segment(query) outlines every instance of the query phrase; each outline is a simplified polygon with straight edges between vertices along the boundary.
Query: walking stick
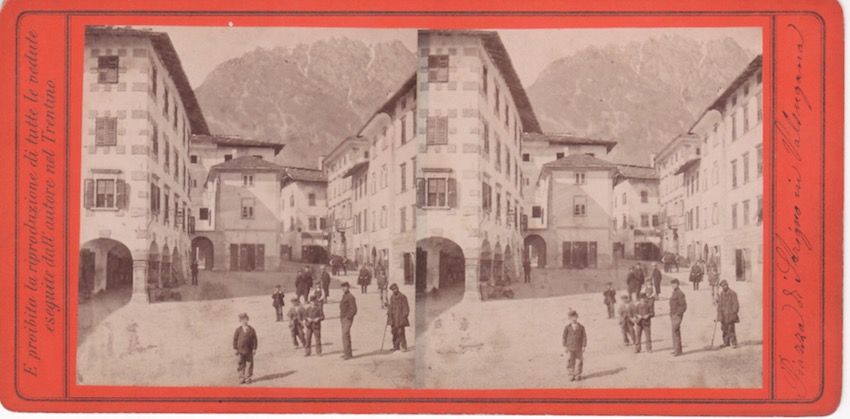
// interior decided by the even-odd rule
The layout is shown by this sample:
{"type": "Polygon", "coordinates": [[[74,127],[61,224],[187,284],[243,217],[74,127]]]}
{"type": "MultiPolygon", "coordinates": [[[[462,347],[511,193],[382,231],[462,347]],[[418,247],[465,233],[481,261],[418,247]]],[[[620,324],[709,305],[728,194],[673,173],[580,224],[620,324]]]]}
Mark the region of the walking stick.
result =
{"type": "Polygon", "coordinates": [[[385,350],[384,349],[384,345],[386,334],[387,329],[388,325],[385,325],[384,329],[383,334],[381,345],[381,351],[385,350]]]}
{"type": "Polygon", "coordinates": [[[710,345],[710,349],[713,349],[713,345],[715,338],[716,334],[717,322],[715,319],[714,324],[714,326],[711,343],[710,345]]]}

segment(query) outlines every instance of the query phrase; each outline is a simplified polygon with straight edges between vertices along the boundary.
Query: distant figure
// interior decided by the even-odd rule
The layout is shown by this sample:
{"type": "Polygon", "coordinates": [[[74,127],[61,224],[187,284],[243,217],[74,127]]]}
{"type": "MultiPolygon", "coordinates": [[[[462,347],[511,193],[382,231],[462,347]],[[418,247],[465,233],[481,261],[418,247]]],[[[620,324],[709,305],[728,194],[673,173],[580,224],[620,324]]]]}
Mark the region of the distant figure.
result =
{"type": "Polygon", "coordinates": [[[676,272],[679,272],[679,269],[680,257],[678,254],[674,254],[676,255],[673,255],[673,263],[676,269],[676,272]]]}
{"type": "Polygon", "coordinates": [[[641,287],[641,281],[636,271],[636,267],[631,267],[627,276],[627,291],[630,297],[630,299],[634,301],[636,299],[641,287]]]}
{"type": "Polygon", "coordinates": [[[327,271],[325,267],[322,267],[321,280],[321,284],[324,294],[324,302],[327,303],[329,296],[329,289],[331,281],[331,278],[327,271]]]}
{"type": "Polygon", "coordinates": [[[340,317],[342,328],[343,352],[344,352],[342,358],[346,360],[353,358],[351,340],[351,328],[353,324],[353,320],[357,312],[356,298],[349,292],[349,286],[348,282],[343,282],[341,286],[343,293],[340,303],[340,317]]]}
{"type": "Polygon", "coordinates": [[[198,285],[198,277],[199,267],[197,263],[197,261],[192,261],[194,262],[190,265],[191,277],[191,284],[194,285],[198,285]]]}
{"type": "Polygon", "coordinates": [[[288,317],[290,321],[289,326],[293,343],[295,349],[300,348],[299,343],[306,347],[306,343],[303,325],[305,319],[306,311],[304,307],[300,305],[300,301],[297,297],[290,300],[293,304],[293,306],[288,313],[288,317]]]}
{"type": "Polygon", "coordinates": [[[708,281],[711,288],[712,294],[712,300],[713,304],[717,305],[717,291],[719,276],[719,274],[716,263],[712,260],[707,265],[707,269],[708,281]]]}
{"type": "Polygon", "coordinates": [[[318,356],[322,356],[321,329],[321,323],[325,318],[322,305],[318,298],[315,295],[310,298],[310,304],[305,311],[305,323],[306,335],[305,356],[310,356],[311,353],[313,337],[315,337],[315,342],[316,352],[318,356]]]}
{"type": "Polygon", "coordinates": [[[273,306],[275,308],[276,320],[278,322],[282,321],[283,319],[284,296],[284,294],[281,290],[281,285],[276,285],[274,293],[272,294],[273,306]]]}
{"type": "Polygon", "coordinates": [[[295,280],[296,296],[300,300],[303,295],[305,304],[308,301],[307,296],[309,291],[309,287],[307,287],[306,282],[303,271],[299,270],[297,273],[295,280]]]}
{"type": "Polygon", "coordinates": [[[531,281],[530,273],[531,271],[531,262],[529,258],[525,258],[523,261],[524,281],[526,283],[530,283],[531,281]]]}
{"type": "Polygon", "coordinates": [[[391,328],[393,340],[393,350],[400,350],[407,351],[407,345],[405,331],[405,327],[411,326],[408,318],[410,310],[407,298],[404,294],[400,293],[399,288],[395,283],[389,287],[393,294],[389,299],[387,315],[387,323],[391,328]]]}
{"type": "Polygon", "coordinates": [[[703,280],[704,271],[701,264],[701,261],[696,261],[691,268],[690,276],[690,280],[693,284],[693,290],[699,290],[699,283],[703,280]]]}
{"type": "Polygon", "coordinates": [[[309,290],[313,288],[314,284],[314,276],[313,271],[311,266],[307,265],[304,268],[304,278],[306,285],[306,289],[309,290]]]}
{"type": "Polygon", "coordinates": [[[342,257],[342,261],[341,266],[343,270],[343,274],[346,275],[347,275],[347,266],[349,263],[350,262],[348,258],[346,257],[342,257]]]}
{"type": "Polygon", "coordinates": [[[360,285],[361,289],[361,294],[367,293],[367,288],[371,283],[372,273],[368,267],[365,264],[361,269],[359,273],[358,281],[358,285],[360,285]]]}
{"type": "Polygon", "coordinates": [[[625,346],[628,346],[636,342],[634,330],[634,324],[632,320],[636,313],[636,308],[631,302],[628,294],[623,294],[621,297],[622,303],[618,310],[619,320],[623,336],[625,346]]]}
{"type": "Polygon", "coordinates": [[[641,353],[642,336],[646,336],[646,346],[647,352],[652,352],[651,333],[651,318],[655,316],[654,309],[654,300],[642,293],[640,296],[640,300],[636,306],[635,319],[635,353],[641,353]]]}
{"type": "Polygon", "coordinates": [[[725,347],[732,346],[737,349],[737,340],[735,328],[735,323],[739,323],[739,315],[738,317],[739,305],[738,298],[736,292],[729,288],[727,280],[720,281],[721,290],[719,294],[717,305],[717,321],[721,323],[721,327],[723,340],[721,347],[725,347]]]}
{"type": "Polygon", "coordinates": [[[651,274],[652,281],[655,289],[656,298],[660,298],[660,289],[662,278],[662,274],[658,268],[657,263],[653,263],[652,266],[653,270],[651,274]]]}
{"type": "Polygon", "coordinates": [[[681,329],[681,325],[685,311],[687,310],[687,305],[685,295],[679,288],[679,282],[677,279],[673,279],[671,283],[673,290],[669,301],[670,309],[670,314],[672,330],[672,337],[674,349],[673,355],[678,356],[682,355],[681,329]]]}
{"type": "Polygon", "coordinates": [[[379,297],[381,304],[382,309],[386,309],[389,303],[388,296],[388,279],[385,271],[380,263],[375,266],[375,273],[376,283],[379,290],[379,297]]]}
{"type": "Polygon", "coordinates": [[[339,269],[339,257],[335,255],[333,256],[332,256],[329,262],[329,263],[331,267],[331,272],[334,276],[338,275],[339,269]]]}
{"type": "Polygon", "coordinates": [[[238,357],[238,370],[240,378],[240,384],[250,384],[252,379],[254,362],[254,358],[258,345],[258,341],[256,333],[253,327],[248,324],[249,318],[245,312],[239,315],[241,325],[235,331],[233,339],[233,347],[238,357]]]}
{"type": "Polygon", "coordinates": [[[570,308],[569,315],[570,322],[565,328],[563,334],[563,346],[565,347],[568,357],[567,367],[570,377],[570,381],[577,381],[581,380],[581,376],[583,364],[583,352],[586,350],[587,340],[585,329],[582,325],[578,323],[578,313],[570,308]]]}
{"type": "Polygon", "coordinates": [[[638,289],[644,288],[643,287],[646,281],[646,276],[643,268],[641,264],[637,263],[636,265],[635,263],[635,272],[637,276],[639,282],[639,286],[638,289]]]}
{"type": "Polygon", "coordinates": [[[603,292],[603,301],[607,308],[608,318],[614,318],[615,314],[616,292],[613,287],[612,282],[607,282],[606,288],[603,292]]]}

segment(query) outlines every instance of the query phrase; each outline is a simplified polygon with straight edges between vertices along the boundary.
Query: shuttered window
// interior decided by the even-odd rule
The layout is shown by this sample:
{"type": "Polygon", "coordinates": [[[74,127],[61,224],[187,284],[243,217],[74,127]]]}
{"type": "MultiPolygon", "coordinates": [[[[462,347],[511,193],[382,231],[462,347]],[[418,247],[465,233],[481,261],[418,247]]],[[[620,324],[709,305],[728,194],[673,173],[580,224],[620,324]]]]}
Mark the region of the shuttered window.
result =
{"type": "Polygon", "coordinates": [[[456,179],[449,177],[430,177],[426,179],[421,178],[417,180],[417,205],[420,207],[426,207],[443,208],[447,207],[452,208],[457,207],[457,183],[456,179]]]}
{"type": "Polygon", "coordinates": [[[109,178],[99,178],[97,179],[86,179],[84,182],[84,207],[87,209],[97,208],[98,209],[126,209],[127,205],[127,195],[128,186],[123,179],[109,178]]]}
{"type": "Polygon", "coordinates": [[[95,146],[113,146],[117,144],[117,117],[98,117],[95,121],[95,146]]]}
{"type": "Polygon", "coordinates": [[[103,56],[98,58],[98,83],[107,84],[114,84],[118,83],[119,63],[119,56],[103,56]]]}
{"type": "Polygon", "coordinates": [[[444,116],[427,117],[427,127],[426,140],[427,144],[448,144],[448,118],[444,116]]]}
{"type": "Polygon", "coordinates": [[[441,83],[448,82],[449,68],[449,55],[431,55],[428,60],[429,78],[429,82],[439,82],[441,83]]]}

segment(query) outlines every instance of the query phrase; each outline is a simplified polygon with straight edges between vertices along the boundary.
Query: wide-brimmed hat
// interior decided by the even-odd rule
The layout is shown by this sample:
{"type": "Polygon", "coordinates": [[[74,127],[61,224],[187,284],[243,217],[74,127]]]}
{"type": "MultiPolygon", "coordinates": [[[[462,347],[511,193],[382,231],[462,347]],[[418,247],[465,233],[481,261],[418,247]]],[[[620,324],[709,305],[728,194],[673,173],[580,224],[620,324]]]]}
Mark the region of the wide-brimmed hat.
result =
{"type": "Polygon", "coordinates": [[[247,313],[242,313],[238,315],[239,320],[249,320],[249,315],[248,317],[247,313]]]}

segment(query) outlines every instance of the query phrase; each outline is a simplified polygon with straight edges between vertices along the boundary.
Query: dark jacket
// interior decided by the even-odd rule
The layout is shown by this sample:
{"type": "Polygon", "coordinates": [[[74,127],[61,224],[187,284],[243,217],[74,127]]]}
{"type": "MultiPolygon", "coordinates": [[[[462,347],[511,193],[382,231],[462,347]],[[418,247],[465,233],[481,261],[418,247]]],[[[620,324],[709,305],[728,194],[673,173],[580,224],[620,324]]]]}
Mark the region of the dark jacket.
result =
{"type": "Polygon", "coordinates": [[[651,275],[652,275],[652,279],[654,284],[658,284],[660,283],[662,279],[662,275],[660,270],[656,267],[655,267],[651,275]]]}
{"type": "Polygon", "coordinates": [[[580,351],[587,346],[587,339],[585,329],[582,325],[577,323],[576,329],[573,329],[572,323],[569,323],[565,328],[563,334],[563,345],[567,350],[573,352],[580,351]]]}
{"type": "Polygon", "coordinates": [[[300,306],[294,306],[290,309],[288,313],[288,317],[290,321],[289,325],[290,329],[295,328],[299,328],[301,327],[306,315],[306,311],[304,307],[299,305],[300,306]]]}
{"type": "Polygon", "coordinates": [[[405,327],[410,326],[408,317],[410,312],[408,301],[406,296],[400,292],[397,294],[391,294],[389,301],[389,305],[387,315],[387,324],[393,327],[405,327]]]}
{"type": "Polygon", "coordinates": [[[305,309],[304,318],[304,323],[306,327],[315,326],[320,324],[325,318],[322,305],[323,304],[320,303],[310,306],[305,309]]]}
{"type": "Polygon", "coordinates": [[[301,295],[307,292],[306,281],[304,280],[304,276],[302,272],[300,272],[296,275],[295,282],[296,292],[300,295],[301,295]]]}
{"type": "Polygon", "coordinates": [[[739,309],[739,304],[736,292],[728,288],[719,293],[717,308],[717,321],[724,323],[738,323],[739,321],[738,313],[739,309]]]}
{"type": "Polygon", "coordinates": [[[636,322],[646,321],[647,323],[655,315],[654,306],[654,300],[649,299],[645,302],[641,300],[636,306],[635,312],[636,322]]]}
{"type": "Polygon", "coordinates": [[[272,296],[273,302],[273,306],[276,307],[282,307],[285,305],[284,300],[284,293],[280,291],[275,291],[272,296]]]}
{"type": "Polygon", "coordinates": [[[670,309],[670,316],[682,316],[687,309],[687,305],[685,295],[681,290],[678,288],[673,291],[669,301],[670,309]]]}
{"type": "Polygon", "coordinates": [[[349,292],[345,292],[343,295],[339,305],[340,309],[340,319],[348,319],[352,320],[357,313],[357,309],[356,300],[354,296],[349,292]]]}
{"type": "Polygon", "coordinates": [[[243,330],[241,324],[236,330],[233,339],[233,349],[236,350],[238,354],[243,355],[251,354],[257,349],[258,341],[256,333],[253,327],[247,325],[247,331],[243,330]]]}
{"type": "Polygon", "coordinates": [[[321,281],[322,287],[326,289],[330,287],[331,278],[330,274],[326,271],[325,270],[322,274],[321,281]]]}
{"type": "Polygon", "coordinates": [[[701,282],[704,274],[702,267],[698,264],[694,264],[691,269],[690,276],[690,281],[693,282],[701,282]]]}
{"type": "Polygon", "coordinates": [[[604,304],[609,305],[607,304],[612,304],[612,305],[616,303],[616,290],[610,289],[611,290],[607,289],[603,291],[604,304]]]}
{"type": "Polygon", "coordinates": [[[364,266],[360,271],[358,279],[358,285],[370,285],[371,283],[372,274],[370,270],[366,267],[364,266]]]}
{"type": "Polygon", "coordinates": [[[313,286],[314,282],[314,277],[312,271],[308,268],[303,275],[303,277],[305,285],[305,289],[309,290],[313,286]]]}
{"type": "Polygon", "coordinates": [[[629,293],[639,291],[642,282],[635,271],[631,270],[627,277],[627,286],[629,293]]]}

